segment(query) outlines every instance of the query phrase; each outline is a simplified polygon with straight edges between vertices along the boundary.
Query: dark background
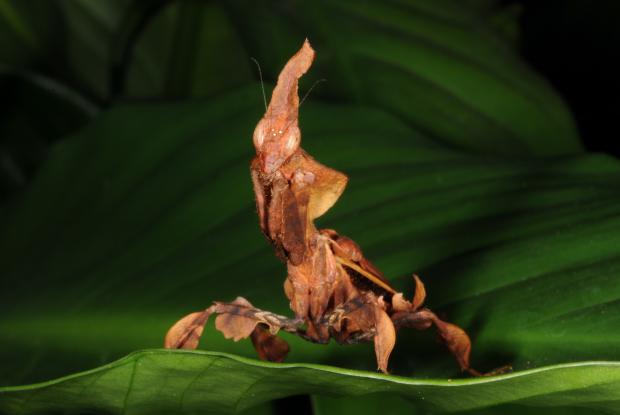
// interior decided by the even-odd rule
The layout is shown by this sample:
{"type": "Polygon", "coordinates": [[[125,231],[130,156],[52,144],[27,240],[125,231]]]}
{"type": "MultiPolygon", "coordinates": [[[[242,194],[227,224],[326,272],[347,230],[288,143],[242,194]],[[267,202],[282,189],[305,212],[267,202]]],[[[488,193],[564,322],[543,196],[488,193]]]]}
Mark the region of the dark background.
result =
{"type": "Polygon", "coordinates": [[[615,1],[599,1],[595,2],[552,0],[545,1],[523,0],[506,2],[523,8],[519,22],[521,33],[520,50],[529,63],[549,80],[565,99],[573,113],[583,140],[588,150],[608,152],[615,155],[620,155],[620,148],[615,122],[620,113],[620,81],[618,77],[620,70],[620,30],[619,25],[620,3],[615,1]]]}

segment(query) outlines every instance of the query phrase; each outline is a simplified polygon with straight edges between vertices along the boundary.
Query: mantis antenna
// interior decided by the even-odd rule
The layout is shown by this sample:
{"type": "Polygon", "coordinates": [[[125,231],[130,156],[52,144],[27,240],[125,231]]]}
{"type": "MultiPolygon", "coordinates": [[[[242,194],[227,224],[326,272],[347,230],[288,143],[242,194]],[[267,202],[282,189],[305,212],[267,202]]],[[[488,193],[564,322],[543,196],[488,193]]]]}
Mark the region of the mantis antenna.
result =
{"type": "Polygon", "coordinates": [[[253,57],[249,57],[256,65],[258,69],[260,81],[261,81],[261,87],[263,98],[265,109],[265,111],[267,111],[267,107],[266,96],[265,92],[264,85],[261,68],[259,63],[258,60],[253,57]]]}
{"type": "Polygon", "coordinates": [[[314,82],[314,83],[309,90],[305,94],[300,102],[299,106],[301,106],[312,90],[319,84],[328,80],[324,78],[323,78],[314,82]]]}

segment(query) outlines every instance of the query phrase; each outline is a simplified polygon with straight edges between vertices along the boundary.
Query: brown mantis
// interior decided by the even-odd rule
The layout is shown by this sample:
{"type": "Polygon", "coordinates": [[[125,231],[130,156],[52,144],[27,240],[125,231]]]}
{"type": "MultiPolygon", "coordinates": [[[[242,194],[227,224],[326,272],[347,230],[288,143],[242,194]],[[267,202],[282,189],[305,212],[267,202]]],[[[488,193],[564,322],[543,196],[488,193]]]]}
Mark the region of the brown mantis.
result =
{"type": "Polygon", "coordinates": [[[425,290],[421,280],[414,274],[415,294],[411,302],[395,290],[381,272],[366,258],[355,242],[331,229],[316,229],[314,220],[324,214],[337,200],[344,190],[348,180],[347,176],[316,161],[300,147],[301,134],[298,124],[298,80],[311,66],[315,53],[307,39],[301,48],[288,62],[281,72],[265,115],[256,126],[253,137],[256,155],[251,164],[251,175],[261,230],[274,247],[278,256],[286,263],[288,275],[284,284],[284,290],[295,315],[292,319],[255,308],[242,296],[229,303],[216,302],[205,310],[189,314],[177,322],[166,335],[165,348],[196,348],[210,314],[217,313],[216,328],[228,338],[236,340],[250,337],[261,359],[279,362],[285,358],[289,350],[288,343],[275,335],[282,330],[316,343],[326,343],[333,339],[343,345],[373,340],[378,368],[387,374],[388,360],[396,341],[396,330],[405,327],[421,330],[434,326],[441,340],[455,357],[461,369],[475,375],[481,374],[471,368],[469,362],[471,343],[467,334],[458,326],[441,320],[429,308],[424,308],[425,290]]]}

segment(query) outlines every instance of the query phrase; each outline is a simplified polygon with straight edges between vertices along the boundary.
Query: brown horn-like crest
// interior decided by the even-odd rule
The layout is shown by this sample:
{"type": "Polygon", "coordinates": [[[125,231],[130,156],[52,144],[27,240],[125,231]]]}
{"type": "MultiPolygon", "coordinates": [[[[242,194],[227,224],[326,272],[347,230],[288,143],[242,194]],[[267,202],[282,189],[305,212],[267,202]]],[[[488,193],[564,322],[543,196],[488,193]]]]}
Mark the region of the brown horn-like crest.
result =
{"type": "Polygon", "coordinates": [[[298,91],[298,81],[309,69],[314,59],[315,52],[306,38],[301,48],[287,63],[281,72],[278,78],[277,84],[273,91],[271,99],[266,113],[265,118],[278,119],[285,122],[287,124],[296,121],[298,117],[299,102],[298,91]]]}

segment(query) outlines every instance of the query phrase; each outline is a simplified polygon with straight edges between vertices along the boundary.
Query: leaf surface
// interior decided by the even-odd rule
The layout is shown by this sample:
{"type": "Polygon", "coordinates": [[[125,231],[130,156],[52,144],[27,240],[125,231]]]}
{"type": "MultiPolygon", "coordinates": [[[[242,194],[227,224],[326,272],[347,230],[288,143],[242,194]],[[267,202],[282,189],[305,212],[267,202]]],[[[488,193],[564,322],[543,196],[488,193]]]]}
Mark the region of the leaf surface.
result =
{"type": "Polygon", "coordinates": [[[336,397],[385,393],[403,398],[425,408],[447,411],[475,409],[514,401],[523,406],[586,406],[619,414],[617,402],[620,398],[620,362],[585,362],[552,366],[497,377],[461,380],[422,380],[364,372],[310,364],[273,364],[221,353],[148,350],[135,353],[101,368],[57,380],[31,386],[0,389],[0,410],[16,415],[48,411],[78,412],[87,408],[93,413],[118,413],[129,414],[152,413],[235,413],[275,398],[310,392],[336,397]]]}

